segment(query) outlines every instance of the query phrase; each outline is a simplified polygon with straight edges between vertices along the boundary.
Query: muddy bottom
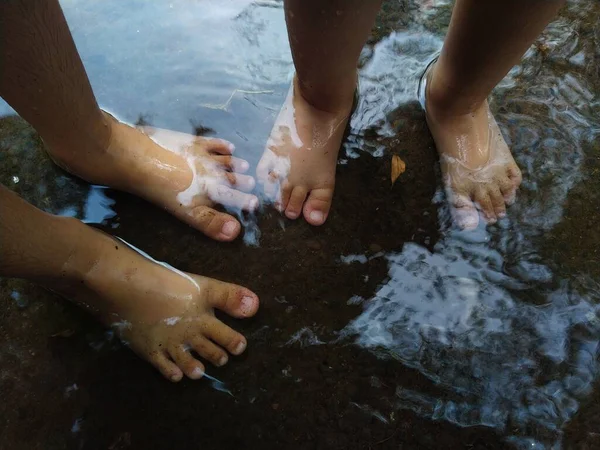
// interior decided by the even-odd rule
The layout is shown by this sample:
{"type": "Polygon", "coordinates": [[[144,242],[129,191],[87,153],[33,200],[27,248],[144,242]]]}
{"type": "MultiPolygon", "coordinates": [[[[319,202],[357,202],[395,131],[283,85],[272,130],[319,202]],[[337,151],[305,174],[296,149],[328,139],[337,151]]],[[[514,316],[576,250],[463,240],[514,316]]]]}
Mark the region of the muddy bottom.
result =
{"type": "MultiPolygon", "coordinates": [[[[210,449],[235,448],[286,449],[600,449],[600,399],[597,388],[600,329],[598,276],[600,135],[598,3],[572,2],[494,92],[491,106],[525,176],[518,202],[497,225],[467,233],[452,228],[444,201],[435,149],[416,98],[416,83],[429,58],[440,49],[451,5],[387,1],[361,58],[361,98],[339,160],[334,206],[326,224],[317,228],[283,218],[267,205],[256,215],[242,217],[247,234],[230,245],[213,242],[151,205],[129,195],[86,184],[62,172],[47,159],[35,131],[0,104],[0,181],[40,208],[58,214],[76,216],[180,269],[248,286],[260,296],[261,309],[255,318],[245,321],[222,319],[248,337],[248,351],[218,370],[207,365],[207,373],[218,380],[167,382],[85,313],[32,283],[0,279],[0,449],[210,449]],[[408,170],[391,186],[391,157],[400,155],[408,170]]],[[[178,0],[168,5],[111,1],[101,2],[74,1],[63,5],[100,103],[123,120],[223,137],[235,143],[240,156],[256,164],[287,89],[292,69],[280,2],[235,1],[224,6],[210,0],[200,5],[178,0]],[[101,25],[109,20],[113,29],[107,36],[101,25]]]]}

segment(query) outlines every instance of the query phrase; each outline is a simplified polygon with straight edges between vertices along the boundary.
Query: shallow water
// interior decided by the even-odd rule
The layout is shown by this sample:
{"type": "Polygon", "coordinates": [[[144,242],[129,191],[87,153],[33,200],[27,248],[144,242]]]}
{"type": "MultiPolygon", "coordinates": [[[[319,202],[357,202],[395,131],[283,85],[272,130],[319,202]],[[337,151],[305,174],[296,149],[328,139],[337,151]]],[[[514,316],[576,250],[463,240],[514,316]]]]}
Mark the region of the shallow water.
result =
{"type": "MultiPolygon", "coordinates": [[[[417,82],[426,64],[440,48],[451,7],[446,2],[402,3],[387,1],[360,59],[360,99],[339,163],[334,207],[326,226],[318,228],[285,220],[268,207],[244,220],[248,230],[243,240],[232,244],[215,244],[144,201],[100,187],[91,187],[61,172],[45,157],[33,131],[0,105],[0,181],[43,209],[91,222],[178,268],[236,282],[254,289],[261,297],[261,310],[255,319],[234,325],[249,338],[248,354],[208,373],[216,379],[170,385],[76,308],[28,283],[0,280],[3,304],[0,314],[0,448],[8,448],[348,448],[484,448],[573,449],[600,448],[597,383],[600,334],[598,248],[600,141],[600,34],[596,25],[600,10],[598,2],[572,1],[494,92],[491,106],[525,176],[517,202],[497,225],[465,233],[453,228],[444,202],[433,145],[416,98],[417,82]],[[391,190],[389,177],[391,153],[400,154],[408,169],[391,190]]],[[[256,166],[293,72],[280,1],[127,2],[70,0],[62,3],[100,104],[123,120],[222,137],[235,143],[238,155],[256,166]]]]}

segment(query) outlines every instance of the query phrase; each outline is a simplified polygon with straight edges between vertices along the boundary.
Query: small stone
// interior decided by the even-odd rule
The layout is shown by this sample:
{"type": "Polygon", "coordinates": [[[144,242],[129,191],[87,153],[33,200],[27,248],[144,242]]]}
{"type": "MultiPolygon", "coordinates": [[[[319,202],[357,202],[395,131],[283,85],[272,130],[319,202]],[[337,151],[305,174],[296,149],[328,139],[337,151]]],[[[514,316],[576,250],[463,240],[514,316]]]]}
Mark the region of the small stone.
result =
{"type": "Polygon", "coordinates": [[[369,246],[369,250],[374,253],[378,253],[378,252],[382,251],[382,247],[379,245],[375,243],[374,243],[369,246]]]}

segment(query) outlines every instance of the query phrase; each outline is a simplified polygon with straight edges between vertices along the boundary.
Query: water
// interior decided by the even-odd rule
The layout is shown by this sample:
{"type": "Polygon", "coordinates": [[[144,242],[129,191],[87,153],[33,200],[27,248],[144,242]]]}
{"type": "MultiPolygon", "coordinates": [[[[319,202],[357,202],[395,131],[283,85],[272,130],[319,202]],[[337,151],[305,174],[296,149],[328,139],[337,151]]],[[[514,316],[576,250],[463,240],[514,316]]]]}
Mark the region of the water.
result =
{"type": "MultiPolygon", "coordinates": [[[[474,448],[582,449],[599,447],[597,378],[600,334],[598,248],[599,97],[597,3],[579,1],[568,6],[494,92],[491,106],[525,176],[518,201],[496,226],[465,233],[452,227],[439,182],[435,154],[416,97],[418,79],[428,61],[440,49],[450,7],[446,2],[406,3],[386,2],[375,31],[360,59],[360,101],[340,159],[334,208],[326,226],[318,229],[285,220],[268,208],[244,220],[251,232],[234,244],[215,244],[152,206],[130,196],[77,181],[54,167],[44,155],[33,132],[1,105],[0,146],[1,181],[43,209],[91,222],[178,268],[247,285],[259,294],[263,305],[256,320],[232,324],[249,338],[249,354],[209,373],[215,379],[170,386],[80,311],[34,286],[15,280],[1,280],[0,391],[4,399],[0,424],[1,448],[227,448],[231,446],[273,448],[474,448]],[[407,171],[391,190],[389,186],[390,153],[395,152],[407,162],[407,171]]],[[[239,155],[256,166],[293,72],[281,3],[248,1],[92,2],[69,0],[63,6],[100,104],[119,118],[192,133],[198,130],[233,141],[239,155]]]]}

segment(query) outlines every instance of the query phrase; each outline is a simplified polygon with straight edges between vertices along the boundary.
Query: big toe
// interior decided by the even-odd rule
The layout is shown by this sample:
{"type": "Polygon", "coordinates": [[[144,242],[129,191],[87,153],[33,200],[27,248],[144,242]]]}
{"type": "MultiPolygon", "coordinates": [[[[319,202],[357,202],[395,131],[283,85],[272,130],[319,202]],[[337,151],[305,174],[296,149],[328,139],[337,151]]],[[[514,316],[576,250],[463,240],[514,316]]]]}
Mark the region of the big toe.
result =
{"type": "Polygon", "coordinates": [[[318,189],[313,189],[309,194],[309,196],[304,206],[303,211],[304,216],[308,223],[317,226],[322,225],[326,220],[331,206],[333,194],[333,188],[322,188],[318,189]]]}

